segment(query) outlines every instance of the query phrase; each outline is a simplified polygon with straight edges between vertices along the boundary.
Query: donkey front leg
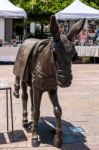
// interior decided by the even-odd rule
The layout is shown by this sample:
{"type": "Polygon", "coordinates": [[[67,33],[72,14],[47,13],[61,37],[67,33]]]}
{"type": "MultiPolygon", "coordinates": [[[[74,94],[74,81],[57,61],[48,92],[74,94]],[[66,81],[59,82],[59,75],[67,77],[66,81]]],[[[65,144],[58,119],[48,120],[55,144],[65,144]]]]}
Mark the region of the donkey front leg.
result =
{"type": "Polygon", "coordinates": [[[56,118],[56,134],[54,138],[54,146],[60,148],[62,145],[62,140],[61,136],[62,132],[61,127],[61,117],[62,111],[58,101],[57,92],[57,90],[51,90],[47,93],[49,93],[49,96],[53,105],[54,109],[54,113],[56,118]]]}
{"type": "Polygon", "coordinates": [[[15,77],[14,90],[13,95],[17,98],[19,98],[19,94],[20,86],[20,77],[18,76],[15,77]]]}
{"type": "Polygon", "coordinates": [[[26,83],[22,81],[21,83],[22,91],[22,97],[23,111],[23,118],[22,125],[24,128],[28,127],[28,121],[27,114],[28,116],[27,109],[27,103],[28,99],[27,88],[27,84],[26,83]]]}
{"type": "Polygon", "coordinates": [[[33,122],[32,129],[32,146],[34,147],[38,147],[40,143],[38,133],[38,122],[40,115],[40,105],[42,94],[42,92],[33,85],[33,107],[32,118],[33,122]]]}

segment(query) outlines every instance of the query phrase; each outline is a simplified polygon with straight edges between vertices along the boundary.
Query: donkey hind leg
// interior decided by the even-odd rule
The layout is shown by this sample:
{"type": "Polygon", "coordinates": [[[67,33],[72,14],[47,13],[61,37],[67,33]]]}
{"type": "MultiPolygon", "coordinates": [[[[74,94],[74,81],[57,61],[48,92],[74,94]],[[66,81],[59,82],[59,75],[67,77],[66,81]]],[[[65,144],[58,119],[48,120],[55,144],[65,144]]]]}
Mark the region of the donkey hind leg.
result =
{"type": "Polygon", "coordinates": [[[15,77],[14,90],[13,95],[17,98],[19,98],[19,94],[20,86],[20,77],[18,76],[15,77]]]}
{"type": "Polygon", "coordinates": [[[28,120],[27,115],[28,117],[27,108],[28,95],[27,92],[27,83],[22,81],[21,83],[22,91],[22,97],[23,111],[23,115],[22,126],[25,128],[29,127],[28,126],[28,120]]]}
{"type": "Polygon", "coordinates": [[[40,143],[40,139],[38,135],[38,122],[40,114],[40,106],[42,94],[41,90],[40,92],[36,87],[33,87],[33,105],[34,109],[33,107],[33,111],[32,115],[33,113],[32,118],[33,122],[32,127],[32,146],[34,147],[38,147],[40,143]]]}
{"type": "Polygon", "coordinates": [[[33,112],[34,108],[33,103],[33,90],[31,86],[30,88],[30,93],[31,105],[31,121],[33,118],[33,112]]]}
{"type": "Polygon", "coordinates": [[[54,146],[60,148],[62,145],[62,139],[61,134],[62,136],[61,122],[61,117],[62,111],[58,101],[57,92],[57,90],[51,90],[47,93],[49,93],[49,96],[51,100],[52,104],[54,108],[54,112],[56,119],[56,135],[54,137],[54,146]]]}

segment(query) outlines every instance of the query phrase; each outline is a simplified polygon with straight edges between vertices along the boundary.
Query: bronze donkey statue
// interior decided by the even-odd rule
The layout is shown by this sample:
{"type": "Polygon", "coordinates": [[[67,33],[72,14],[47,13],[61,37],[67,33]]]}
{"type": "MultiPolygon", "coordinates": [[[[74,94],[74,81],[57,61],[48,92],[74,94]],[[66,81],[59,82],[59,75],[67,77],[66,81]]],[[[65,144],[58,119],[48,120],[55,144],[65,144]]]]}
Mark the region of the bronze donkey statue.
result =
{"type": "Polygon", "coordinates": [[[83,19],[80,21],[74,24],[72,28],[70,30],[67,35],[59,33],[59,29],[55,16],[51,16],[50,25],[50,31],[53,37],[52,39],[46,40],[28,39],[24,41],[18,52],[16,60],[13,71],[16,76],[15,82],[15,86],[14,95],[17,99],[19,96],[20,80],[21,82],[22,93],[23,111],[23,125],[25,128],[28,122],[27,113],[27,102],[28,98],[27,89],[28,85],[30,87],[31,105],[31,115],[33,123],[32,126],[32,145],[35,146],[39,146],[38,134],[37,130],[39,117],[40,117],[40,105],[41,99],[43,92],[47,91],[51,100],[52,104],[54,108],[54,112],[56,119],[56,133],[54,139],[54,146],[59,147],[61,147],[62,143],[61,133],[61,117],[62,111],[60,105],[58,101],[57,91],[58,85],[61,87],[67,87],[71,85],[72,77],[71,64],[73,55],[75,54],[75,48],[72,42],[73,37],[80,32],[84,25],[85,19],[83,19]]]}

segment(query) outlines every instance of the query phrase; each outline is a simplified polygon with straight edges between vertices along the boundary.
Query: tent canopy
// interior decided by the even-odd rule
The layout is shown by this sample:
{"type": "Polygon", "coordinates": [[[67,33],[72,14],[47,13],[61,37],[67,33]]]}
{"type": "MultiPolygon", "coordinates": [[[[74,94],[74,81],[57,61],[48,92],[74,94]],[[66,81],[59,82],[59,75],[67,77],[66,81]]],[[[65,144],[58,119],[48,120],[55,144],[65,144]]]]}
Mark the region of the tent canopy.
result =
{"type": "Polygon", "coordinates": [[[60,11],[55,14],[56,18],[57,19],[61,20],[70,19],[77,19],[82,18],[95,19],[99,19],[99,10],[93,8],[86,5],[79,0],[76,0],[66,8],[61,11],[60,11]]]}
{"type": "Polygon", "coordinates": [[[14,5],[8,0],[0,0],[1,1],[3,2],[0,2],[0,17],[9,18],[26,18],[27,16],[25,11],[24,10],[24,9],[17,7],[14,5]]]}

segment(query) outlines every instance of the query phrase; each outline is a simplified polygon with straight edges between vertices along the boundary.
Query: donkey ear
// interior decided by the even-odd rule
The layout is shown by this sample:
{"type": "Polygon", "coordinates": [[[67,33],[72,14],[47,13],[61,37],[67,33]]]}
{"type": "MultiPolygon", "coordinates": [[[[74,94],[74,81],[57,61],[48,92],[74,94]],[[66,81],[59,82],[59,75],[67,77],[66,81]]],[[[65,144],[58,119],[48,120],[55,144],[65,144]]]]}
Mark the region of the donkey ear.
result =
{"type": "Polygon", "coordinates": [[[54,41],[58,41],[60,38],[59,28],[55,17],[56,16],[52,15],[50,21],[50,31],[54,39],[54,41]]]}
{"type": "Polygon", "coordinates": [[[81,20],[74,24],[71,28],[67,35],[67,37],[71,42],[74,37],[76,35],[81,31],[85,23],[85,18],[81,20]]]}

